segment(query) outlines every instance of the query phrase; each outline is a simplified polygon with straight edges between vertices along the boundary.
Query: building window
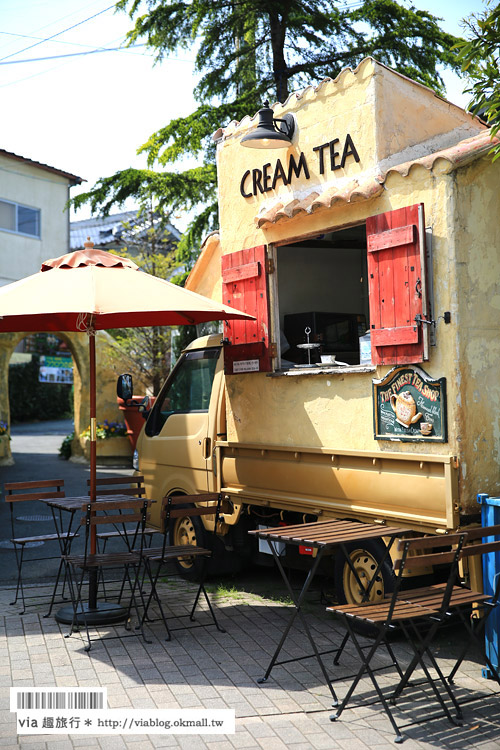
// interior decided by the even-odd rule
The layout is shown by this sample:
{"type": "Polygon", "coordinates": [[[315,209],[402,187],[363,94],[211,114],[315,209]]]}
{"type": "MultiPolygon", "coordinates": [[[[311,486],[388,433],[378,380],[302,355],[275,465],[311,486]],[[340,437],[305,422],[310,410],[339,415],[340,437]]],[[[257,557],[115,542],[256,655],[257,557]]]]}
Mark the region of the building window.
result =
{"type": "Polygon", "coordinates": [[[8,201],[0,200],[0,229],[25,235],[40,238],[40,210],[8,201]]]}

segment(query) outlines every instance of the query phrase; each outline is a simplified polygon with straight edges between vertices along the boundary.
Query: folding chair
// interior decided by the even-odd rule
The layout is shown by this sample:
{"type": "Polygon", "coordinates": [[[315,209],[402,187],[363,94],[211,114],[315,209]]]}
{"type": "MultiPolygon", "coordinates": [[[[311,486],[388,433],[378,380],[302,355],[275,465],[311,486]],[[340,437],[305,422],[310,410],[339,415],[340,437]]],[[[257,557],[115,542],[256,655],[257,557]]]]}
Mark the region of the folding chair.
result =
{"type": "MultiPolygon", "coordinates": [[[[104,478],[100,477],[96,478],[96,490],[99,497],[109,497],[121,495],[126,495],[140,498],[145,496],[144,475],[135,475],[133,476],[107,477],[104,478]]],[[[106,552],[107,544],[113,540],[119,540],[125,543],[129,550],[132,548],[130,542],[133,538],[135,534],[135,529],[133,526],[128,528],[115,528],[112,530],[103,531],[96,534],[97,548],[99,552],[106,552]]],[[[146,527],[142,533],[145,535],[144,543],[151,547],[153,535],[163,533],[159,530],[151,527],[146,527]]],[[[120,601],[123,590],[124,581],[122,584],[118,597],[118,601],[120,601]]],[[[103,591],[106,599],[105,581],[103,577],[102,579],[103,591]]],[[[88,494],[90,494],[90,478],[87,480],[88,494]]]]}
{"type": "Polygon", "coordinates": [[[213,534],[217,531],[221,509],[222,494],[207,494],[172,496],[163,498],[162,517],[164,524],[164,540],[161,548],[143,548],[142,555],[145,568],[151,582],[151,588],[144,612],[142,622],[146,620],[151,602],[154,598],[159,610],[167,635],[166,641],[171,639],[171,632],[182,628],[170,628],[157,591],[157,585],[160,573],[166,565],[175,561],[192,560],[196,558],[202,561],[199,584],[195,599],[189,615],[190,622],[195,621],[194,614],[202,593],[212,616],[213,623],[220,632],[226,632],[218,621],[204,585],[207,571],[207,564],[212,554],[211,550],[192,544],[168,545],[170,523],[173,519],[198,516],[214,516],[213,534]],[[153,566],[157,566],[154,573],[153,566]]]}
{"type": "MultiPolygon", "coordinates": [[[[85,526],[85,550],[83,555],[67,555],[62,557],[70,572],[69,580],[73,611],[73,617],[69,632],[66,637],[70,636],[80,622],[85,626],[87,641],[86,651],[90,651],[91,645],[89,630],[90,607],[84,606],[82,590],[86,579],[99,581],[104,570],[119,569],[123,571],[124,581],[129,584],[130,598],[126,614],[125,628],[129,631],[132,608],[137,616],[142,636],[147,640],[142,627],[143,621],[139,613],[136,598],[139,582],[139,571],[144,537],[147,509],[151,502],[146,499],[111,498],[94,503],[87,503],[82,506],[83,516],[80,523],[85,526]],[[132,551],[126,548],[123,552],[90,553],[91,528],[98,528],[106,524],[112,525],[116,529],[121,527],[125,536],[130,537],[130,524],[135,524],[135,532],[132,537],[132,546],[139,542],[139,549],[132,551]]],[[[101,639],[116,638],[121,636],[109,636],[101,639]]]]}
{"type": "MultiPolygon", "coordinates": [[[[451,684],[472,644],[476,642],[484,653],[484,643],[482,639],[487,619],[499,604],[500,592],[500,575],[492,595],[470,589],[463,581],[454,586],[451,595],[448,608],[448,618],[458,616],[467,631],[468,637],[447,679],[451,684]],[[474,619],[470,616],[474,610],[474,619]]],[[[485,527],[476,527],[465,530],[465,542],[460,556],[460,560],[495,552],[500,551],[500,539],[495,541],[494,537],[500,537],[500,525],[485,527]]],[[[405,591],[401,594],[405,599],[424,606],[435,608],[440,603],[444,584],[434,584],[424,588],[405,591]]],[[[413,658],[392,698],[394,703],[406,685],[416,665],[416,657],[413,658]]],[[[490,673],[500,685],[500,677],[498,671],[491,662],[487,654],[484,655],[490,673]]]]}
{"type": "MultiPolygon", "coordinates": [[[[40,600],[40,595],[25,597],[23,581],[23,565],[27,563],[30,565],[45,560],[58,560],[58,571],[52,597],[52,602],[54,601],[62,570],[62,564],[61,555],[68,552],[71,543],[77,534],[70,532],[66,534],[55,533],[27,536],[19,536],[19,525],[16,521],[15,513],[19,512],[17,503],[30,502],[52,498],[65,498],[64,480],[60,479],[18,482],[9,482],[4,484],[4,498],[10,507],[10,516],[12,537],[10,541],[13,543],[15,552],[18,571],[15,598],[10,604],[16,604],[20,593],[24,610],[19,614],[24,614],[26,610],[26,598],[40,600]],[[58,553],[41,557],[25,559],[25,550],[34,545],[43,545],[50,542],[58,542],[58,553]]],[[[62,597],[64,598],[64,585],[63,583],[62,597]]]]}
{"type": "MultiPolygon", "coordinates": [[[[401,629],[414,652],[412,672],[418,664],[424,670],[425,678],[450,723],[459,724],[462,716],[460,707],[430,649],[434,637],[438,628],[449,620],[448,608],[458,574],[458,562],[466,534],[455,534],[444,537],[428,537],[400,540],[398,546],[401,551],[401,558],[394,563],[397,574],[393,591],[390,600],[356,605],[343,605],[326,608],[339,617],[355,647],[361,661],[361,665],[347,693],[337,711],[330,717],[333,722],[339,718],[349,702],[364,674],[368,675],[396,734],[395,742],[403,742],[403,737],[395,720],[387,699],[377,681],[371,663],[380,646],[385,646],[393,661],[387,667],[395,667],[402,683],[406,676],[403,672],[388,642],[388,634],[397,627],[401,629]],[[437,564],[450,565],[448,579],[440,592],[440,597],[429,606],[422,600],[407,600],[405,593],[401,591],[404,570],[410,566],[413,572],[437,564]],[[356,631],[361,623],[366,633],[368,625],[377,630],[372,645],[365,654],[356,631]],[[455,720],[445,702],[445,697],[450,699],[457,716],[455,720]],[[433,678],[423,657],[427,657],[438,678],[433,678]],[[422,624],[429,628],[426,635],[422,636],[419,628],[422,624]],[[410,552],[422,553],[410,557],[410,552]],[[440,692],[440,686],[445,696],[440,692]]],[[[411,673],[402,686],[392,695],[392,699],[402,691],[411,673]]]]}
{"type": "MultiPolygon", "coordinates": [[[[130,477],[126,476],[109,478],[97,478],[96,483],[97,495],[100,497],[118,495],[128,495],[136,497],[145,497],[144,475],[136,475],[130,477]]],[[[105,552],[106,545],[109,540],[119,538],[126,542],[128,537],[133,537],[135,532],[132,527],[125,535],[122,530],[118,530],[102,532],[97,533],[97,542],[102,541],[103,545],[101,551],[105,552]]],[[[146,527],[143,533],[148,537],[149,546],[151,545],[153,534],[162,534],[161,530],[151,527],[146,527]]],[[[88,487],[90,487],[90,478],[87,482],[88,487]]]]}

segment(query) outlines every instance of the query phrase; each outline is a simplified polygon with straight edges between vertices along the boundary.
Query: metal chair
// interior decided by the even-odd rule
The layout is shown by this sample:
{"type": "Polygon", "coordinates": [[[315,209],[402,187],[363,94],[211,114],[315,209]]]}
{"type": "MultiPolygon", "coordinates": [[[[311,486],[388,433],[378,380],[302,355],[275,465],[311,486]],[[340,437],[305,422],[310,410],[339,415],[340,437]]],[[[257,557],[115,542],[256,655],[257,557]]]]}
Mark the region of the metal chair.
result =
{"type": "MultiPolygon", "coordinates": [[[[96,490],[99,497],[110,497],[118,495],[126,495],[140,498],[145,497],[144,475],[133,475],[135,476],[96,477],[96,490]]],[[[115,527],[111,530],[98,531],[96,536],[98,552],[105,553],[108,543],[118,539],[125,544],[130,551],[136,530],[134,526],[124,527],[121,523],[119,528],[115,527]]],[[[144,530],[139,532],[145,535],[144,543],[151,547],[154,534],[161,534],[161,530],[147,526],[144,530]]],[[[123,591],[124,580],[117,597],[119,602],[123,591]]],[[[103,591],[106,599],[105,580],[102,578],[103,591]]],[[[90,479],[87,479],[88,493],[90,495],[90,479]]]]}
{"type": "MultiPolygon", "coordinates": [[[[139,569],[140,567],[147,511],[150,502],[146,499],[111,498],[94,503],[89,502],[82,506],[83,513],[81,524],[85,526],[85,554],[62,556],[69,571],[69,580],[73,611],[73,616],[68,637],[81,623],[85,627],[87,639],[86,652],[91,650],[91,642],[89,628],[93,607],[84,605],[82,592],[86,580],[97,583],[105,570],[122,570],[123,580],[129,585],[130,599],[125,615],[126,629],[130,630],[131,613],[133,609],[137,616],[142,636],[146,639],[143,629],[143,620],[139,612],[136,594],[140,593],[139,569]],[[103,525],[110,525],[117,530],[120,526],[125,537],[129,537],[131,523],[135,526],[131,546],[139,544],[138,549],[133,551],[127,548],[122,552],[90,553],[91,528],[99,528],[103,525]]],[[[121,636],[108,636],[108,638],[116,638],[121,636]]]]}
{"type": "MultiPolygon", "coordinates": [[[[63,534],[59,532],[55,533],[26,536],[19,536],[19,525],[16,521],[14,506],[18,512],[18,503],[32,502],[45,499],[65,497],[64,484],[64,479],[41,480],[18,482],[9,482],[4,484],[4,501],[9,503],[12,539],[10,540],[14,546],[18,573],[17,578],[15,598],[10,604],[16,604],[20,594],[24,610],[19,614],[24,614],[26,610],[26,598],[36,600],[40,599],[40,595],[25,597],[23,578],[23,566],[27,564],[35,564],[45,560],[58,560],[58,566],[57,575],[52,597],[52,602],[54,601],[62,570],[61,555],[68,552],[72,541],[77,534],[73,532],[63,534]],[[25,551],[35,545],[44,545],[51,542],[58,542],[58,553],[40,557],[25,559],[25,551]]],[[[62,597],[64,598],[64,585],[63,583],[62,597]]]]}
{"type": "MultiPolygon", "coordinates": [[[[472,644],[476,642],[484,652],[484,642],[483,638],[487,619],[499,605],[500,593],[500,576],[498,576],[493,595],[474,590],[467,586],[466,581],[460,581],[453,587],[448,607],[448,618],[459,618],[469,635],[447,679],[451,684],[472,644]]],[[[476,527],[465,530],[465,542],[460,555],[460,560],[500,551],[500,525],[485,527],[476,527]]],[[[434,584],[428,587],[404,591],[401,595],[407,600],[425,606],[435,608],[441,600],[444,584],[434,584]]],[[[394,703],[403,690],[417,664],[416,655],[407,668],[405,674],[392,698],[394,703]]],[[[497,670],[486,653],[485,660],[491,676],[500,684],[500,676],[497,670]]]]}
{"type": "Polygon", "coordinates": [[[460,725],[462,716],[460,707],[431,650],[433,640],[439,628],[449,621],[449,605],[458,576],[458,562],[465,538],[464,533],[445,536],[428,537],[400,540],[398,546],[402,556],[394,563],[397,574],[394,589],[390,598],[382,601],[355,605],[339,605],[326,608],[339,617],[355,647],[361,661],[361,665],[337,712],[330,717],[333,722],[339,718],[348,704],[364,674],[368,675],[396,734],[395,742],[403,742],[403,737],[389,706],[403,690],[415,668],[419,665],[423,670],[426,683],[431,687],[433,694],[451,723],[460,725]],[[388,667],[395,667],[400,679],[399,685],[391,696],[385,696],[378,682],[371,663],[380,646],[385,646],[392,653],[387,637],[396,628],[400,628],[415,653],[410,666],[404,674],[396,656],[388,667]],[[437,564],[449,565],[448,581],[442,587],[438,596],[430,603],[416,596],[412,599],[406,599],[406,592],[401,591],[404,570],[409,567],[415,572],[437,564]],[[360,624],[367,633],[367,625],[376,630],[372,644],[365,655],[356,631],[360,624]],[[456,720],[452,715],[445,699],[450,701],[456,714],[456,720]],[[426,662],[426,657],[437,676],[433,679],[426,662]],[[421,625],[428,629],[425,635],[421,635],[421,625]],[[410,552],[416,554],[409,557],[410,552]]]}
{"type": "Polygon", "coordinates": [[[157,589],[157,585],[160,574],[170,562],[196,559],[202,562],[199,574],[199,586],[189,616],[191,622],[195,621],[194,614],[202,593],[208,606],[212,621],[207,624],[214,624],[220,632],[226,632],[218,621],[204,584],[207,571],[207,565],[212,553],[210,549],[191,544],[169,545],[169,531],[172,520],[179,518],[202,516],[214,516],[213,533],[215,534],[218,526],[221,509],[222,495],[218,493],[204,493],[206,494],[170,496],[163,499],[162,516],[164,523],[164,538],[162,547],[152,548],[143,548],[142,553],[143,565],[151,583],[151,588],[142,619],[142,624],[147,619],[148,611],[153,598],[157,604],[167,635],[166,640],[170,640],[172,631],[181,629],[181,627],[171,628],[168,623],[157,589]],[[157,567],[153,574],[153,566],[157,567]]]}

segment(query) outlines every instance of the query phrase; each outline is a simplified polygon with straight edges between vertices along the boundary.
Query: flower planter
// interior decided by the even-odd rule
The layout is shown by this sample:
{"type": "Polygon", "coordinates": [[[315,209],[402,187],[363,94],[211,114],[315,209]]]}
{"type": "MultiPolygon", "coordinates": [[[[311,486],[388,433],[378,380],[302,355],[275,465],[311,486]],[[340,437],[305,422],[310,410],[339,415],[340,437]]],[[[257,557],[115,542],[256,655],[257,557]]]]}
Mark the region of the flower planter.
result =
{"type": "MultiPolygon", "coordinates": [[[[121,398],[117,398],[119,409],[123,413],[123,417],[127,428],[127,433],[133,450],[135,449],[136,443],[140,432],[144,424],[145,420],[142,412],[139,411],[139,406],[144,400],[144,396],[133,396],[126,405],[121,398]]],[[[148,409],[151,409],[155,401],[154,397],[149,397],[148,409]]]]}
{"type": "MultiPolygon", "coordinates": [[[[107,466],[131,467],[132,457],[132,448],[128,437],[123,436],[104,439],[98,439],[96,442],[97,464],[107,466]]],[[[90,462],[90,439],[86,439],[84,443],[84,456],[90,462]]]]}

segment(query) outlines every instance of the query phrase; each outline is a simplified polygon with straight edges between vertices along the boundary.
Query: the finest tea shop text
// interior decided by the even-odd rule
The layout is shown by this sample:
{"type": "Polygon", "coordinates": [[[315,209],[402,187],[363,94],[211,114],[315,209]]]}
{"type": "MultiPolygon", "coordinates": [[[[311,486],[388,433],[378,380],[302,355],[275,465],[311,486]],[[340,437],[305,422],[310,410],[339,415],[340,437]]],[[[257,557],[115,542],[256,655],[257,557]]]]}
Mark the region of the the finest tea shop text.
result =
{"type": "Polygon", "coordinates": [[[433,402],[437,401],[440,395],[440,391],[431,387],[422,380],[417,373],[411,372],[406,372],[401,375],[390,385],[388,389],[380,392],[380,398],[382,403],[387,402],[390,400],[392,394],[396,394],[405,387],[412,386],[424,397],[433,402]]]}

